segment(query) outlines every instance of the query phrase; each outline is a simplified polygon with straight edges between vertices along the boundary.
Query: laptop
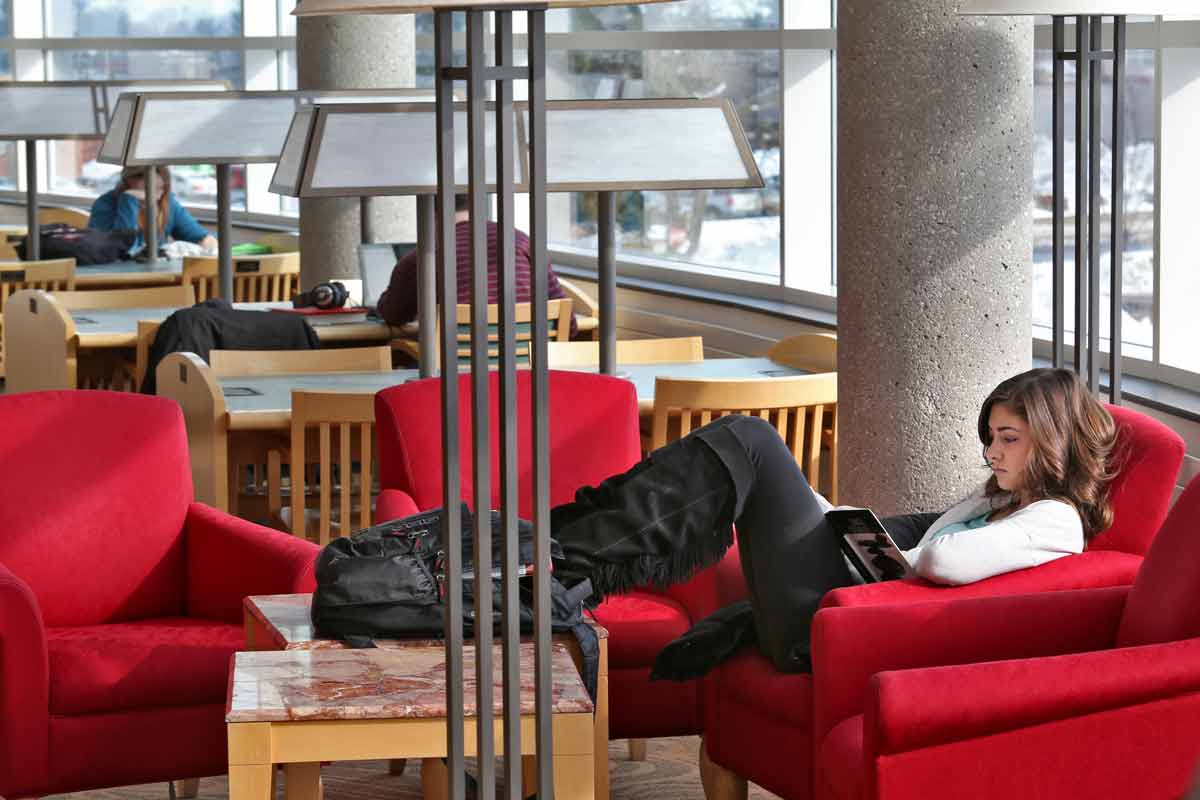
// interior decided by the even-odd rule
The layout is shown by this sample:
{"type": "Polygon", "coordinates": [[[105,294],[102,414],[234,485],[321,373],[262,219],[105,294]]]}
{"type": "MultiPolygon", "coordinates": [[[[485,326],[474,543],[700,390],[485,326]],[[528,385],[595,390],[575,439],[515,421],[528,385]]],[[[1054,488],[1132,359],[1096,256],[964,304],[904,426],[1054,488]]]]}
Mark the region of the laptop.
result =
{"type": "Polygon", "coordinates": [[[358,245],[358,254],[360,273],[362,284],[362,303],[370,312],[375,312],[379,298],[388,287],[393,269],[398,260],[416,249],[416,243],[371,243],[358,245]]]}

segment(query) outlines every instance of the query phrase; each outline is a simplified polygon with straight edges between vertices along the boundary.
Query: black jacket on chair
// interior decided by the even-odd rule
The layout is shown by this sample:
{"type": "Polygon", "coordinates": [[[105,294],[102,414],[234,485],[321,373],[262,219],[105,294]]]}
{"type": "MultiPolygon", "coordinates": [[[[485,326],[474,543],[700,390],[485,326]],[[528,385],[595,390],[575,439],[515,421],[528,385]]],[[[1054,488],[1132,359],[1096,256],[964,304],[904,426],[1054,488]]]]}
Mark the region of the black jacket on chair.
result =
{"type": "Polygon", "coordinates": [[[162,323],[157,332],[149,353],[146,373],[140,391],[146,394],[156,394],[155,370],[162,359],[172,352],[192,352],[207,360],[211,349],[277,350],[290,349],[318,349],[321,343],[307,321],[294,315],[235,309],[225,300],[215,299],[175,312],[162,323]]]}

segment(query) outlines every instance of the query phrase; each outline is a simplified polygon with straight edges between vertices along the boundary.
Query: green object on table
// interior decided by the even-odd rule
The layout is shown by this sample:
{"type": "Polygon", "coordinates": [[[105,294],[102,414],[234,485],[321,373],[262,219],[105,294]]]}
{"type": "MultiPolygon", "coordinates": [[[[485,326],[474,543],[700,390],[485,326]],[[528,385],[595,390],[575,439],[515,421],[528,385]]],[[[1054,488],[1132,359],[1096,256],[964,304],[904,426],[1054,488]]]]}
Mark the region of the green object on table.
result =
{"type": "Polygon", "coordinates": [[[231,249],[233,256],[244,256],[263,255],[272,253],[273,249],[268,245],[257,243],[243,243],[234,245],[231,249]]]}

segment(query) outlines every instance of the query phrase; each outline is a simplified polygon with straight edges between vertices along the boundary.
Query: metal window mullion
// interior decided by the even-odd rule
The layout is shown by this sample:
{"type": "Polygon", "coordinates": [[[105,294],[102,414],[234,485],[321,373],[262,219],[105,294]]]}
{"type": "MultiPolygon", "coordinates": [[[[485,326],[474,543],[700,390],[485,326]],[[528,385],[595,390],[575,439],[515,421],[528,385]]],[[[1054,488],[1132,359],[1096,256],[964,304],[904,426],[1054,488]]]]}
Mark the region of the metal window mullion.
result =
{"type": "MultiPolygon", "coordinates": [[[[1161,315],[1162,267],[1162,208],[1163,140],[1164,54],[1161,45],[1155,49],[1155,142],[1153,176],[1154,195],[1155,199],[1153,217],[1154,230],[1153,239],[1153,307],[1152,360],[1156,365],[1161,363],[1162,332],[1161,315]]],[[[1157,30],[1161,30],[1163,23],[1160,15],[1156,20],[1157,30]]]]}
{"type": "Polygon", "coordinates": [[[599,365],[601,373],[612,375],[616,370],[616,262],[617,240],[616,215],[616,193],[612,191],[597,192],[598,208],[598,242],[597,259],[599,307],[600,311],[599,330],[599,365]]]}
{"type": "MultiPolygon", "coordinates": [[[[513,89],[513,80],[496,80],[495,87],[497,231],[499,391],[500,508],[503,534],[502,585],[502,665],[504,781],[507,800],[521,800],[523,793],[520,718],[520,603],[518,579],[519,559],[518,521],[519,491],[518,464],[519,430],[517,414],[516,331],[515,311],[516,295],[515,265],[514,160],[515,155],[513,89]]],[[[498,67],[514,66],[512,11],[498,9],[495,13],[495,62],[498,67]]]]}
{"type": "Polygon", "coordinates": [[[438,291],[440,326],[443,474],[443,504],[442,521],[444,560],[444,591],[445,679],[446,683],[448,800],[464,800],[465,792],[462,591],[462,565],[460,497],[460,475],[456,309],[457,285],[453,199],[455,192],[453,82],[441,73],[453,65],[452,32],[453,12],[449,10],[435,11],[435,71],[437,134],[437,170],[438,190],[437,253],[440,276],[438,291]]]}
{"type": "MultiPolygon", "coordinates": [[[[492,799],[495,790],[492,658],[492,611],[490,510],[491,506],[490,468],[490,432],[488,354],[488,266],[487,229],[488,207],[485,139],[487,92],[485,85],[484,10],[467,9],[467,105],[471,270],[471,385],[474,534],[474,632],[476,683],[476,745],[479,799],[492,799]]],[[[457,358],[443,362],[443,373],[456,373],[457,358]]],[[[447,326],[457,328],[457,324],[447,302],[447,326]]]]}
{"type": "Polygon", "coordinates": [[[1084,29],[1091,39],[1091,57],[1088,85],[1089,97],[1089,116],[1088,175],[1089,203],[1087,219],[1088,228],[1087,293],[1088,306],[1087,317],[1087,380],[1089,388],[1096,394],[1100,391],[1099,372],[1100,350],[1100,204],[1102,145],[1102,62],[1099,58],[1103,50],[1103,17],[1095,14],[1084,29]]]}
{"type": "Polygon", "coordinates": [[[38,188],[37,140],[30,139],[25,141],[26,159],[26,190],[27,234],[27,247],[26,258],[30,260],[40,260],[40,234],[38,224],[39,209],[38,188]]]}
{"type": "Polygon", "coordinates": [[[1052,62],[1053,68],[1052,112],[1053,145],[1052,150],[1052,327],[1052,365],[1057,368],[1064,367],[1065,323],[1065,174],[1065,60],[1061,57],[1066,53],[1065,40],[1065,17],[1055,16],[1053,21],[1054,39],[1052,62]]]}
{"type": "Polygon", "coordinates": [[[1088,133],[1088,115],[1085,111],[1087,85],[1090,72],[1088,26],[1088,16],[1077,16],[1075,29],[1076,37],[1075,61],[1076,69],[1075,138],[1076,142],[1075,175],[1076,182],[1075,203],[1075,312],[1074,367],[1076,373],[1083,375],[1087,366],[1085,358],[1086,334],[1089,321],[1087,317],[1086,290],[1088,282],[1087,267],[1087,242],[1088,184],[1087,155],[1089,138],[1088,133]]]}
{"type": "Polygon", "coordinates": [[[1121,392],[1122,307],[1123,295],[1123,231],[1124,127],[1123,122],[1125,70],[1126,19],[1124,15],[1115,15],[1113,21],[1113,41],[1112,166],[1110,256],[1110,327],[1109,402],[1115,405],[1120,404],[1121,392]]]}
{"type": "Polygon", "coordinates": [[[533,523],[535,531],[534,612],[536,725],[535,732],[538,773],[538,800],[553,800],[554,792],[552,749],[552,687],[550,621],[551,617],[550,586],[549,443],[548,436],[549,408],[547,360],[547,279],[546,134],[545,5],[528,8],[528,58],[530,239],[532,259],[531,290],[532,303],[530,356],[532,361],[531,394],[534,504],[533,523]]]}

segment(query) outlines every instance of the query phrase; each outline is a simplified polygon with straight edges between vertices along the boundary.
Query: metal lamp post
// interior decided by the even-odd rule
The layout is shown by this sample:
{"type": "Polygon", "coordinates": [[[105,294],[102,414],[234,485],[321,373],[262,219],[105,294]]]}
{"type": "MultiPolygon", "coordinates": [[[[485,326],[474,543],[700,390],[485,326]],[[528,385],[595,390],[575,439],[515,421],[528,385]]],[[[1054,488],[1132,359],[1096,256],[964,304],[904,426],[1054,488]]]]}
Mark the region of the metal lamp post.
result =
{"type": "Polygon", "coordinates": [[[1194,11],[1194,4],[1183,0],[965,0],[960,15],[1032,16],[1049,14],[1053,20],[1053,83],[1052,318],[1052,360],[1055,367],[1065,366],[1065,64],[1076,64],[1075,166],[1075,330],[1072,366],[1094,392],[1100,392],[1100,263],[1101,217],[1100,210],[1102,106],[1102,62],[1113,62],[1112,113],[1112,154],[1110,234],[1110,308],[1109,403],[1121,402],[1121,324],[1124,215],[1123,207],[1126,14],[1181,14],[1194,11]],[[1112,20],[1112,48],[1104,48],[1104,17],[1112,20]],[[1066,19],[1074,18],[1074,47],[1067,44],[1066,19]]]}

